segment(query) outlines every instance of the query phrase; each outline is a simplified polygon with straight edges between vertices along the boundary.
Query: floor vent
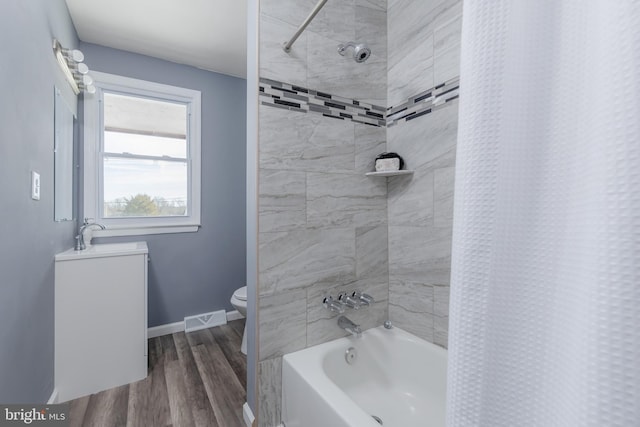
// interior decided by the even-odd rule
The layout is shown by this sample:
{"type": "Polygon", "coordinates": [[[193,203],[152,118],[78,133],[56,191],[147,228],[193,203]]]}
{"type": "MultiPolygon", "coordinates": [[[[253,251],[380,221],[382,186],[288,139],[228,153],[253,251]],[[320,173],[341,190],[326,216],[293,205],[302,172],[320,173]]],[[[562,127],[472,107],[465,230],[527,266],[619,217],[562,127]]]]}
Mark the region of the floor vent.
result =
{"type": "Polygon", "coordinates": [[[184,318],[185,332],[190,332],[208,328],[225,324],[227,323],[227,318],[225,310],[221,310],[213,312],[200,314],[199,315],[189,316],[184,318]]]}

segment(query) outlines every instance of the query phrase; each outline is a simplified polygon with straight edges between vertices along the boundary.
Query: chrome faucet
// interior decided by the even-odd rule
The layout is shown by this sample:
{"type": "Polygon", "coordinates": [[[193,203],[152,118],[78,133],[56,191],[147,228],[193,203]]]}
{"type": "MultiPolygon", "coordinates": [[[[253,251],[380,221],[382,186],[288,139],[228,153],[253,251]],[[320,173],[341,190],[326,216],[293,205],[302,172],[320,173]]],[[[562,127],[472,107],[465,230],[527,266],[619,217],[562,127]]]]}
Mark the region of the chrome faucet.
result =
{"type": "Polygon", "coordinates": [[[360,339],[362,332],[360,326],[351,321],[351,320],[344,316],[340,316],[338,319],[338,326],[346,331],[350,333],[360,339]]]}
{"type": "Polygon", "coordinates": [[[332,312],[336,312],[340,314],[344,313],[345,309],[345,306],[341,301],[333,299],[333,297],[332,296],[328,296],[323,299],[323,306],[332,312]]]}
{"type": "Polygon", "coordinates": [[[105,229],[105,226],[94,222],[90,222],[89,218],[85,218],[83,225],[80,227],[78,235],[75,237],[76,241],[75,250],[78,251],[85,250],[86,246],[84,240],[84,234],[85,230],[91,227],[98,227],[103,230],[105,229]]]}
{"type": "Polygon", "coordinates": [[[352,297],[358,304],[359,305],[368,307],[375,302],[375,300],[372,296],[368,294],[356,291],[352,293],[352,297]]]}

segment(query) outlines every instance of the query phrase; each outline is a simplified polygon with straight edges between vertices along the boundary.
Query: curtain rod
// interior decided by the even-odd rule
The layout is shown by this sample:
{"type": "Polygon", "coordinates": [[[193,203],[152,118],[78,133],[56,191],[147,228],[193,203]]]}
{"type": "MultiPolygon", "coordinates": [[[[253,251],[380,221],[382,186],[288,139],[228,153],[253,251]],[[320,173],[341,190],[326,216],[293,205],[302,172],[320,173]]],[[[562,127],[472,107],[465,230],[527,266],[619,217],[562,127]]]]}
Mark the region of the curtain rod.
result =
{"type": "Polygon", "coordinates": [[[326,3],[329,0],[320,0],[309,15],[299,27],[295,33],[291,38],[291,39],[283,44],[283,50],[286,52],[290,52],[291,48],[294,43],[326,3]]]}

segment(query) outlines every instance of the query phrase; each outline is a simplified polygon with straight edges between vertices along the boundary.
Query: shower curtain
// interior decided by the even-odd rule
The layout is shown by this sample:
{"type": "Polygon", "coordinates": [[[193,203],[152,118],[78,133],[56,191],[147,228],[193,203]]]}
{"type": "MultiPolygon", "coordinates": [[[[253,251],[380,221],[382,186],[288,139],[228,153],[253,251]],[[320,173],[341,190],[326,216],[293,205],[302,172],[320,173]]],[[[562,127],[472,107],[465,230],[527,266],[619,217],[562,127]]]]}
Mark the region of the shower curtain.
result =
{"type": "Polygon", "coordinates": [[[469,0],[464,3],[461,66],[461,87],[453,243],[447,408],[449,426],[523,427],[640,426],[640,2],[629,0],[469,0]]]}

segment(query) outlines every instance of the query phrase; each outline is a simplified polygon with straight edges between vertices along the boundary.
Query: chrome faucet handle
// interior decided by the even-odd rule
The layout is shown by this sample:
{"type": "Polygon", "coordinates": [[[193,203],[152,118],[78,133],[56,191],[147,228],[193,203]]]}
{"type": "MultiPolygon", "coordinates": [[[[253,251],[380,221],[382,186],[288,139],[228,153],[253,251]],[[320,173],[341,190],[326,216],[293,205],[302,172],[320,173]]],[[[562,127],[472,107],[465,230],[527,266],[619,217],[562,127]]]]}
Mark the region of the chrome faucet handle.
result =
{"type": "Polygon", "coordinates": [[[344,313],[345,309],[345,306],[343,302],[338,300],[333,299],[333,297],[329,295],[330,296],[323,298],[323,303],[324,307],[332,312],[336,312],[340,314],[344,313]]]}
{"type": "Polygon", "coordinates": [[[346,293],[341,293],[338,297],[338,299],[344,303],[347,307],[357,310],[360,308],[360,301],[352,296],[351,296],[346,293]]]}
{"type": "Polygon", "coordinates": [[[375,302],[375,299],[370,295],[365,293],[361,293],[357,291],[354,291],[352,295],[354,299],[355,298],[363,305],[369,306],[375,302]]]}

